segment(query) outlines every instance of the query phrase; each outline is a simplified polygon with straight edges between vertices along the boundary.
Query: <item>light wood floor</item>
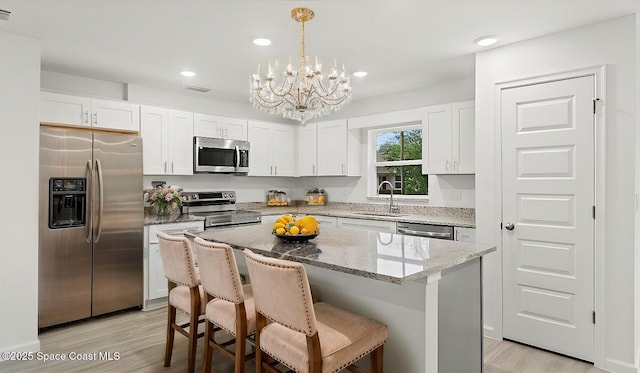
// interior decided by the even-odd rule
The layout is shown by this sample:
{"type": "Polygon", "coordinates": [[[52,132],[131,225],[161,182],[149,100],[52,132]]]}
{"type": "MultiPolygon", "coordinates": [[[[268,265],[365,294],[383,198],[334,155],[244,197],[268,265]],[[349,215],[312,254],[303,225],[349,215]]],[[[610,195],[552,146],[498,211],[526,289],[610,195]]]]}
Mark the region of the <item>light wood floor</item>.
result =
{"type": "MultiPolygon", "coordinates": [[[[166,324],[166,308],[152,311],[131,311],[100,318],[74,323],[68,326],[53,328],[40,333],[41,351],[47,354],[61,353],[68,359],[48,362],[37,361],[34,354],[34,361],[8,361],[0,362],[0,372],[37,372],[58,373],[94,371],[99,372],[158,372],[162,373],[183,372],[187,371],[187,339],[176,333],[173,357],[171,367],[164,369],[163,364],[166,324]],[[72,352],[79,354],[90,354],[103,352],[119,353],[119,360],[105,361],[69,361],[72,352]]],[[[549,372],[586,373],[604,372],[587,363],[511,342],[505,342],[485,339],[484,352],[485,365],[484,369],[486,373],[545,373],[549,372]]],[[[233,360],[214,352],[213,373],[233,373],[233,360]]],[[[203,342],[199,339],[196,369],[200,373],[200,367],[203,342]]],[[[255,366],[253,361],[247,361],[246,372],[255,372],[255,366]]]]}

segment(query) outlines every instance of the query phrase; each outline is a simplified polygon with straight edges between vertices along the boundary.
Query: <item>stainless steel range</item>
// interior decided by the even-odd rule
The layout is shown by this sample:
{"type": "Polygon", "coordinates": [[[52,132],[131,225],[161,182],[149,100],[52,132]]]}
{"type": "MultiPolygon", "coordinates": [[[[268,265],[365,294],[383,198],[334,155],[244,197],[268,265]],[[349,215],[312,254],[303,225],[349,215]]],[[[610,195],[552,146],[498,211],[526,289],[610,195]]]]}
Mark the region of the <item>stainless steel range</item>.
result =
{"type": "Polygon", "coordinates": [[[237,210],[236,205],[236,194],[232,191],[210,191],[208,192],[185,192],[184,194],[187,200],[183,203],[183,213],[187,213],[190,215],[205,217],[205,229],[217,227],[222,227],[245,224],[257,224],[261,223],[261,214],[255,211],[237,210]]]}

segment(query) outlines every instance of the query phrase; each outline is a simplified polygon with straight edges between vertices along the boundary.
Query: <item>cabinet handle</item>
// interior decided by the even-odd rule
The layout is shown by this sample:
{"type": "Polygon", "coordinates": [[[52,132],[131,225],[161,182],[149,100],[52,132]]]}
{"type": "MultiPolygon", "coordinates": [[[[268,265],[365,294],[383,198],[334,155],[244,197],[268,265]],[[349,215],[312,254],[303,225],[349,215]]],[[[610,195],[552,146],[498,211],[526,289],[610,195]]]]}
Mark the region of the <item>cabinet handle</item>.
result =
{"type": "Polygon", "coordinates": [[[171,172],[173,175],[174,171],[174,162],[171,162],[171,172]]]}
{"type": "Polygon", "coordinates": [[[274,168],[275,172],[274,173],[277,177],[277,164],[274,168]]]}
{"type": "Polygon", "coordinates": [[[271,165],[270,168],[270,175],[273,175],[273,165],[271,165]]]}
{"type": "Polygon", "coordinates": [[[445,170],[448,171],[449,169],[449,162],[447,159],[445,162],[445,170]]]}
{"type": "Polygon", "coordinates": [[[96,126],[98,123],[97,112],[93,114],[94,119],[93,122],[96,126]]]}
{"type": "Polygon", "coordinates": [[[228,138],[228,130],[226,127],[224,130],[224,137],[227,138],[228,138]]]}
{"type": "Polygon", "coordinates": [[[88,124],[89,118],[88,119],[89,113],[88,115],[88,110],[85,110],[84,112],[84,116],[83,123],[88,124]]]}
{"type": "Polygon", "coordinates": [[[164,162],[164,171],[166,174],[167,170],[167,162],[164,162]]]}

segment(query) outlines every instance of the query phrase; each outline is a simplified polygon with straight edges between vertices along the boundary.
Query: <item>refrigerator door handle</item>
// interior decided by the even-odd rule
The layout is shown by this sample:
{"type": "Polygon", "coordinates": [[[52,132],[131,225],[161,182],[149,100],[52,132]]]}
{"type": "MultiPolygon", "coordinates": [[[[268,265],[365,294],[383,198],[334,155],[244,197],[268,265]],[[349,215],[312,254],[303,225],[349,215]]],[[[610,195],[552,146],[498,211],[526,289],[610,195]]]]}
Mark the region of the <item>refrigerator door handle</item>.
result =
{"type": "MultiPolygon", "coordinates": [[[[85,213],[87,215],[85,227],[86,237],[86,241],[87,243],[91,242],[92,234],[92,216],[91,209],[87,209],[85,213]]],[[[87,185],[91,185],[91,178],[93,171],[91,167],[91,160],[87,160],[85,171],[85,178],[88,180],[87,185]]],[[[86,200],[91,201],[92,194],[90,188],[87,188],[87,193],[88,195],[86,200]]]]}
{"type": "Polygon", "coordinates": [[[102,229],[103,211],[103,200],[104,192],[103,181],[102,168],[100,160],[96,160],[96,167],[95,167],[97,174],[97,182],[99,191],[98,192],[99,197],[98,210],[98,214],[97,231],[94,237],[94,243],[99,242],[101,234],[102,229]]]}

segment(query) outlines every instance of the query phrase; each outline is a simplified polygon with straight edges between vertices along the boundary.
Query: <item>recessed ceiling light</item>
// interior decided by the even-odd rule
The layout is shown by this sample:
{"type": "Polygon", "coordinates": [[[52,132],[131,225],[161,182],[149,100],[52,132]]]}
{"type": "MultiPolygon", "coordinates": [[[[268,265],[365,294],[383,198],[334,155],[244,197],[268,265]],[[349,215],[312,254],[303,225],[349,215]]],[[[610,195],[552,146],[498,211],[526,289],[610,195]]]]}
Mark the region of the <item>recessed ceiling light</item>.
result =
{"type": "Polygon", "coordinates": [[[359,77],[359,78],[367,76],[369,74],[365,71],[356,71],[358,72],[354,72],[353,74],[355,77],[359,77]]]}
{"type": "Polygon", "coordinates": [[[271,45],[271,40],[264,38],[257,38],[253,40],[253,43],[258,46],[267,46],[271,45]]]}
{"type": "Polygon", "coordinates": [[[498,40],[496,36],[484,36],[474,40],[474,43],[480,46],[489,46],[495,44],[498,40]]]}
{"type": "Polygon", "coordinates": [[[196,74],[194,72],[190,71],[181,71],[181,73],[180,74],[186,77],[194,77],[196,74]]]}

